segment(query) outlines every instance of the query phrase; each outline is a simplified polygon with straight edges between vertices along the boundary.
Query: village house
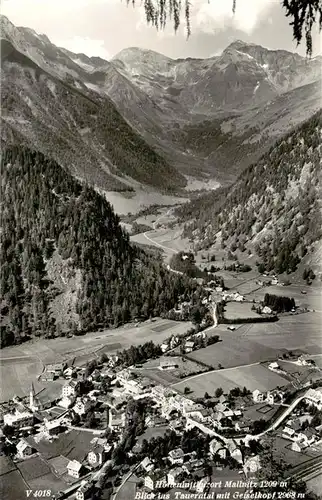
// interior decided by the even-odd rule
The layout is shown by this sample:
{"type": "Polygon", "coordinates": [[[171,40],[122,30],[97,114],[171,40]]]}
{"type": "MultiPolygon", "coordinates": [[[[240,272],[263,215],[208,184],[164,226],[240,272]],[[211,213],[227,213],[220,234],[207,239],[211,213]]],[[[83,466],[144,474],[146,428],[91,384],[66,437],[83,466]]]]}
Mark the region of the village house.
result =
{"type": "Polygon", "coordinates": [[[243,456],[241,450],[237,444],[233,439],[229,439],[226,443],[227,448],[231,457],[241,464],[243,464],[243,456]]]}
{"type": "Polygon", "coordinates": [[[76,500],[86,500],[92,498],[93,488],[93,484],[91,484],[87,482],[86,482],[77,490],[76,495],[76,500]]]}
{"type": "Polygon", "coordinates": [[[288,426],[285,426],[282,431],[282,437],[285,437],[283,438],[294,440],[296,436],[296,433],[294,429],[288,426]]]}
{"type": "Polygon", "coordinates": [[[55,376],[53,372],[50,372],[46,370],[41,374],[40,379],[41,381],[48,382],[53,382],[55,378],[55,376]]]}
{"type": "Polygon", "coordinates": [[[114,387],[112,391],[112,396],[115,398],[123,398],[127,399],[127,392],[124,387],[124,386],[120,387],[114,387]]]}
{"type": "Polygon", "coordinates": [[[80,416],[85,415],[91,408],[93,404],[91,400],[88,398],[77,398],[76,401],[75,405],[73,406],[72,410],[80,416]]]}
{"type": "Polygon", "coordinates": [[[171,464],[174,465],[182,465],[184,461],[184,453],[182,449],[181,448],[177,448],[175,449],[170,451],[168,455],[168,458],[171,464]]]}
{"type": "Polygon", "coordinates": [[[318,410],[322,410],[322,388],[314,389],[309,388],[306,394],[306,402],[315,406],[318,410]]]}
{"type": "Polygon", "coordinates": [[[301,366],[305,366],[312,365],[310,366],[314,365],[314,362],[311,360],[307,358],[303,355],[300,355],[295,363],[301,366]]]}
{"type": "Polygon", "coordinates": [[[186,417],[188,417],[198,421],[207,424],[205,423],[211,424],[213,420],[213,418],[212,414],[210,410],[206,408],[201,408],[203,409],[199,409],[186,412],[186,417]]]}
{"type": "Polygon", "coordinates": [[[101,377],[101,373],[99,369],[98,371],[97,367],[87,378],[88,380],[93,381],[98,381],[101,377]]]}
{"type": "Polygon", "coordinates": [[[317,437],[314,431],[310,429],[305,429],[297,434],[297,440],[302,443],[304,447],[308,447],[312,445],[317,439],[317,437]]]}
{"type": "Polygon", "coordinates": [[[141,465],[142,469],[146,471],[146,472],[150,472],[154,469],[154,465],[152,461],[151,461],[149,457],[145,457],[142,461],[140,465],[141,465]]]}
{"type": "Polygon", "coordinates": [[[274,371],[275,370],[279,370],[280,368],[277,362],[271,362],[268,366],[269,369],[274,371]]]}
{"type": "Polygon", "coordinates": [[[4,414],[3,419],[4,425],[8,425],[17,429],[24,427],[32,426],[34,422],[34,417],[32,413],[25,410],[20,410],[16,409],[14,413],[10,413],[4,414]]]}
{"type": "Polygon", "coordinates": [[[179,467],[172,469],[168,472],[167,477],[167,479],[169,486],[174,486],[182,480],[184,476],[185,472],[183,468],[182,467],[179,467]]]}
{"type": "Polygon", "coordinates": [[[171,336],[170,345],[170,349],[174,349],[179,343],[180,341],[178,337],[177,336],[173,336],[172,338],[171,336]]]}
{"type": "Polygon", "coordinates": [[[106,458],[106,452],[103,446],[101,445],[95,445],[92,450],[88,453],[88,460],[89,464],[93,467],[97,467],[101,465],[102,465],[106,458]]]}
{"type": "Polygon", "coordinates": [[[64,398],[75,397],[77,394],[79,386],[79,382],[75,380],[70,380],[63,385],[62,390],[62,398],[64,398]]]}
{"type": "Polygon", "coordinates": [[[161,344],[161,349],[164,354],[169,348],[169,344],[166,342],[165,342],[161,344]]]}
{"type": "Polygon", "coordinates": [[[191,474],[194,470],[199,469],[204,465],[204,460],[200,459],[190,459],[189,461],[184,464],[183,465],[182,467],[186,473],[187,475],[191,474]]]}
{"type": "Polygon", "coordinates": [[[124,412],[122,411],[119,412],[115,410],[111,409],[109,411],[109,418],[108,427],[113,431],[118,432],[122,430],[124,428],[126,420],[126,416],[124,412]]]}
{"type": "Polygon", "coordinates": [[[294,441],[293,443],[292,441],[291,447],[292,451],[298,452],[302,452],[305,447],[304,444],[298,441],[294,441]]]}
{"type": "Polygon", "coordinates": [[[184,422],[182,418],[178,418],[171,420],[169,423],[169,428],[175,431],[179,431],[183,430],[184,426],[184,422]]]}
{"type": "Polygon", "coordinates": [[[185,352],[188,353],[192,352],[194,348],[195,344],[194,341],[187,341],[185,344],[185,352]]]}
{"type": "Polygon", "coordinates": [[[62,424],[60,420],[54,420],[50,421],[46,420],[45,423],[45,431],[51,436],[59,434],[62,430],[62,424]]]}
{"type": "Polygon", "coordinates": [[[34,453],[35,453],[35,451],[32,447],[26,440],[22,439],[18,442],[17,447],[17,456],[22,459],[28,457],[34,453]]]}
{"type": "Polygon", "coordinates": [[[261,311],[263,315],[264,314],[272,314],[272,309],[270,307],[266,306],[264,306],[261,311]]]}
{"type": "Polygon", "coordinates": [[[111,383],[114,384],[118,382],[124,385],[128,380],[133,379],[133,376],[130,370],[128,369],[123,369],[116,374],[116,379],[111,383]]]}
{"type": "Polygon", "coordinates": [[[66,409],[70,408],[75,400],[75,397],[70,396],[68,397],[64,397],[58,402],[58,406],[59,406],[66,409]]]}
{"type": "Polygon", "coordinates": [[[257,456],[249,457],[245,462],[243,468],[246,478],[255,474],[261,469],[260,458],[258,455],[257,456]]]}
{"type": "Polygon", "coordinates": [[[275,395],[269,391],[268,390],[266,397],[266,402],[269,404],[273,405],[275,401],[275,395]]]}
{"type": "Polygon", "coordinates": [[[72,460],[68,463],[67,467],[67,471],[69,475],[77,479],[79,479],[81,476],[83,472],[84,468],[81,463],[76,460],[72,460]]]}
{"type": "Polygon", "coordinates": [[[55,379],[63,375],[63,372],[66,366],[66,364],[64,363],[58,363],[54,364],[51,364],[46,366],[46,372],[51,373],[53,373],[55,379]]]}
{"type": "Polygon", "coordinates": [[[204,477],[197,482],[196,488],[196,492],[199,493],[204,493],[206,489],[209,484],[208,478],[204,477]]]}
{"type": "Polygon", "coordinates": [[[152,491],[156,490],[157,489],[159,484],[164,483],[166,483],[166,478],[163,471],[159,470],[152,472],[148,475],[145,477],[144,482],[145,487],[152,491]]]}
{"type": "Polygon", "coordinates": [[[252,394],[253,398],[253,401],[256,403],[260,403],[264,402],[265,398],[265,393],[264,393],[257,389],[255,389],[252,394]]]}
{"type": "Polygon", "coordinates": [[[250,431],[250,427],[249,423],[245,422],[236,422],[235,425],[235,430],[241,432],[248,432],[250,431]]]}
{"type": "Polygon", "coordinates": [[[63,374],[66,379],[71,379],[74,373],[74,369],[71,367],[69,367],[64,370],[63,374]]]}
{"type": "Polygon", "coordinates": [[[228,451],[226,447],[220,442],[215,439],[211,441],[209,447],[210,452],[213,456],[218,455],[220,458],[225,459],[227,456],[228,451]]]}
{"type": "Polygon", "coordinates": [[[131,394],[133,395],[137,395],[141,393],[142,392],[142,388],[140,386],[138,381],[136,380],[126,380],[123,385],[126,392],[131,394]]]}

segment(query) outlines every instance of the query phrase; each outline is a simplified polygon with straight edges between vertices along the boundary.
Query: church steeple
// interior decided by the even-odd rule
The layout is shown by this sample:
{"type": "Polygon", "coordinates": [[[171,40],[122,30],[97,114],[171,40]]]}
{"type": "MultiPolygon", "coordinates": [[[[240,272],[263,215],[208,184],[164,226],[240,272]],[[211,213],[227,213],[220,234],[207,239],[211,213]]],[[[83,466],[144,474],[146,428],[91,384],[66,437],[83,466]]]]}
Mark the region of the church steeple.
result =
{"type": "Polygon", "coordinates": [[[31,385],[30,395],[30,399],[29,404],[30,409],[35,409],[35,392],[33,382],[31,385]]]}

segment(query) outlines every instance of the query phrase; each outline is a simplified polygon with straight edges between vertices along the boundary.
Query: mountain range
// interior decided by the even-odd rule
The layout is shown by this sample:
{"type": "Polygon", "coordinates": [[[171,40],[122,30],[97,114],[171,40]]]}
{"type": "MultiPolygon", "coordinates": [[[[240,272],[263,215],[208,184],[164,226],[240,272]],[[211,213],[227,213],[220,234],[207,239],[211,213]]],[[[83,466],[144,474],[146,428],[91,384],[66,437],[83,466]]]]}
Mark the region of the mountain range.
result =
{"type": "Polygon", "coordinates": [[[223,184],[229,183],[273,144],[275,140],[309,117],[320,108],[321,69],[321,56],[310,59],[285,51],[274,51],[252,44],[236,41],[228,46],[221,55],[206,59],[172,59],[148,50],[133,48],[123,50],[110,61],[71,52],[55,46],[47,37],[27,28],[16,28],[7,18],[1,17],[2,52],[2,139],[7,143],[18,141],[48,154],[80,178],[85,178],[105,190],[132,190],[140,186],[166,191],[181,192],[186,183],[186,176],[213,177],[223,184]]]}

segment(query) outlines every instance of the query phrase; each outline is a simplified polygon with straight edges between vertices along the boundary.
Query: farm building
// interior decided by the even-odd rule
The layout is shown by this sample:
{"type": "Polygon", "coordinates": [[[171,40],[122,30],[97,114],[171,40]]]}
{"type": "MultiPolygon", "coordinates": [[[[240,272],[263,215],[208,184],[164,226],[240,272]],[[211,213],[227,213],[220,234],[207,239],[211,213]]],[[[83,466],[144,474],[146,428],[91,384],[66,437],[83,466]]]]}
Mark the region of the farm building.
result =
{"type": "Polygon", "coordinates": [[[268,368],[271,370],[278,370],[280,368],[277,362],[273,362],[269,364],[268,368]]]}
{"type": "Polygon", "coordinates": [[[170,370],[178,368],[179,364],[178,363],[178,359],[176,358],[167,358],[169,359],[160,360],[160,364],[159,368],[162,370],[170,370]]]}

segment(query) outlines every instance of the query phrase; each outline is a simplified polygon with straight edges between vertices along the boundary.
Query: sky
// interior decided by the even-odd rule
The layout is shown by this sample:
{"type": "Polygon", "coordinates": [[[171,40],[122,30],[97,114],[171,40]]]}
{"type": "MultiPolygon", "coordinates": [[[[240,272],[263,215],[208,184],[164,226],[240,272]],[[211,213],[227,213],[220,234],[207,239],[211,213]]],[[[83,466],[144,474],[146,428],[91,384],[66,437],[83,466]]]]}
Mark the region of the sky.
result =
{"type": "MultiPolygon", "coordinates": [[[[280,0],[237,0],[236,14],[232,15],[232,0],[191,0],[191,37],[187,40],[183,15],[182,23],[176,35],[170,22],[164,31],[158,31],[153,27],[147,25],[141,0],[136,0],[136,7],[128,6],[126,0],[2,0],[1,13],[5,15],[17,26],[25,26],[47,35],[53,43],[77,53],[84,53],[89,56],[98,56],[109,60],[124,48],[137,47],[153,50],[173,58],[199,57],[204,58],[219,54],[233,41],[237,39],[258,44],[271,49],[283,49],[305,55],[305,44],[297,47],[293,39],[292,30],[280,4],[280,0]]],[[[321,38],[316,28],[313,34],[314,56],[322,52],[321,38]]]]}

